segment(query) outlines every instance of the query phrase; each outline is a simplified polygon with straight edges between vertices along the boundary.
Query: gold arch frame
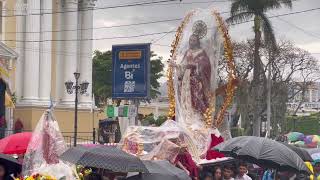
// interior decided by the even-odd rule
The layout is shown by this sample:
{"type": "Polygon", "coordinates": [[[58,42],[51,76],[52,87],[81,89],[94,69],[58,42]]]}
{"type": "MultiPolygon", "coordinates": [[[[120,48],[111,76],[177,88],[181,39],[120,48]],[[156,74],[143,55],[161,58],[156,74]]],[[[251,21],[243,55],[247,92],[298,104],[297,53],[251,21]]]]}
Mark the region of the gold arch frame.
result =
{"type": "MultiPolygon", "coordinates": [[[[213,10],[212,15],[215,19],[218,25],[218,29],[222,34],[224,41],[224,55],[227,62],[227,66],[229,70],[228,73],[228,81],[226,89],[226,96],[223,104],[221,108],[217,114],[215,121],[215,127],[220,127],[224,119],[224,115],[227,109],[232,102],[235,90],[235,86],[232,82],[236,79],[234,58],[233,57],[233,48],[228,31],[227,27],[224,21],[220,15],[217,11],[213,10]]],[[[175,115],[175,95],[173,79],[174,73],[173,68],[169,66],[168,70],[167,70],[169,106],[168,119],[172,119],[175,115]]],[[[175,38],[171,46],[172,48],[170,57],[169,61],[175,59],[176,59],[176,51],[180,44],[181,38],[183,35],[183,31],[185,27],[190,21],[191,17],[193,16],[195,11],[192,11],[186,15],[181,24],[178,28],[176,33],[175,38]]],[[[214,103],[211,103],[209,107],[204,114],[205,120],[206,118],[206,123],[207,127],[212,127],[213,123],[213,119],[214,103]]],[[[215,92],[210,99],[214,100],[215,96],[215,92]]]]}

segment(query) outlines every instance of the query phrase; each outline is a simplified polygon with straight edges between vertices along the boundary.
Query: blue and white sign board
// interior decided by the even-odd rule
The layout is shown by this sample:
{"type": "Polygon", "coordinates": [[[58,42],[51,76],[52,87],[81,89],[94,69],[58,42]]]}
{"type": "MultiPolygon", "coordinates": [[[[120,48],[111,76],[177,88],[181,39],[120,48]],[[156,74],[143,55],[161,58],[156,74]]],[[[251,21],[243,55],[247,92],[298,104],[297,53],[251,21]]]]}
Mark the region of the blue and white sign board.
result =
{"type": "Polygon", "coordinates": [[[112,98],[124,99],[147,98],[149,97],[150,81],[150,44],[131,44],[127,45],[112,45],[112,63],[113,69],[112,98]]]}

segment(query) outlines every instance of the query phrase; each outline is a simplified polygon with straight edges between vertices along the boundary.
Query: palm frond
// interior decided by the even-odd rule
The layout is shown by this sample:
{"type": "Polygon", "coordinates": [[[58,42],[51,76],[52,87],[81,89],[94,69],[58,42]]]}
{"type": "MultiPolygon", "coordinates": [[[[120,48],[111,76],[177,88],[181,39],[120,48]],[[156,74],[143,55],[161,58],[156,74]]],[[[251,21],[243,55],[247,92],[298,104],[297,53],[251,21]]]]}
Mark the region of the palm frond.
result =
{"type": "Polygon", "coordinates": [[[269,10],[278,9],[282,8],[283,5],[291,9],[292,7],[292,0],[264,0],[263,7],[263,11],[265,12],[269,10]]]}
{"type": "Polygon", "coordinates": [[[249,5],[248,0],[234,0],[232,4],[231,3],[231,8],[230,12],[231,16],[233,16],[239,13],[244,11],[248,11],[249,5]]]}
{"type": "Polygon", "coordinates": [[[244,22],[250,20],[254,15],[254,13],[252,12],[243,12],[236,14],[233,16],[229,17],[226,21],[227,23],[231,24],[244,22]]]}
{"type": "Polygon", "coordinates": [[[257,15],[261,18],[262,22],[262,31],[264,36],[264,40],[266,45],[274,50],[278,49],[277,48],[277,45],[275,36],[273,28],[271,23],[265,13],[260,13],[257,15]]]}
{"type": "Polygon", "coordinates": [[[281,4],[282,4],[291,9],[292,7],[292,1],[294,0],[279,0],[281,4]]]}
{"type": "Polygon", "coordinates": [[[279,1],[277,0],[265,0],[263,4],[262,3],[262,8],[264,12],[268,11],[269,10],[277,9],[281,8],[281,5],[279,1]]]}

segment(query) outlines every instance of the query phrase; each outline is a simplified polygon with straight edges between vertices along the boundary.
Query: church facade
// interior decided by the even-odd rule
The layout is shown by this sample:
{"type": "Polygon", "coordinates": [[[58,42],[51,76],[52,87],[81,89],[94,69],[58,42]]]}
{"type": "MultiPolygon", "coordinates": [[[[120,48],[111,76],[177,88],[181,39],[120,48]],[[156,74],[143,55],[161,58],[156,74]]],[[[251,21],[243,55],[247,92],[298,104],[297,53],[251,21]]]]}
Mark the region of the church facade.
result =
{"type": "Polygon", "coordinates": [[[70,81],[75,82],[73,72],[80,72],[80,83],[84,81],[89,82],[89,86],[86,94],[79,96],[78,132],[91,132],[96,125],[99,118],[98,113],[94,113],[94,107],[92,97],[92,53],[93,19],[93,11],[95,0],[2,0],[2,32],[1,34],[2,42],[17,52],[18,56],[17,60],[13,62],[13,67],[10,73],[10,79],[13,85],[13,92],[16,103],[13,115],[14,120],[19,119],[22,121],[25,130],[32,130],[40,118],[41,114],[53,103],[55,107],[55,114],[59,123],[60,127],[63,132],[73,132],[74,116],[74,103],[75,95],[66,93],[65,82],[70,81]]]}

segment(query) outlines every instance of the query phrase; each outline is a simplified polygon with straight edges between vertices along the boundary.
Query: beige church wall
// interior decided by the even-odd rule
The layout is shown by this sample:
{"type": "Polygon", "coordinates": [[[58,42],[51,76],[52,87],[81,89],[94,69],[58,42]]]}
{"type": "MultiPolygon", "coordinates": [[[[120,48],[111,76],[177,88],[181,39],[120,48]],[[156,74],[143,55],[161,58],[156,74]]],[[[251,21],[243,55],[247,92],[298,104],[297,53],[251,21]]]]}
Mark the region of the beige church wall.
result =
{"type": "MultiPolygon", "coordinates": [[[[16,20],[15,16],[10,16],[13,15],[14,15],[14,11],[8,11],[6,15],[10,17],[4,17],[3,20],[4,21],[3,23],[5,27],[5,29],[4,27],[5,32],[3,32],[5,36],[4,38],[7,40],[13,40],[11,41],[6,41],[5,44],[11,48],[13,48],[14,49],[16,44],[14,40],[16,39],[16,33],[12,33],[15,32],[16,32],[16,20]]],[[[15,5],[16,0],[7,0],[5,3],[6,9],[13,10],[16,8],[15,5]]]]}
{"type": "MultiPolygon", "coordinates": [[[[156,111],[156,108],[152,106],[148,107],[149,106],[142,106],[141,108],[140,106],[138,110],[140,114],[147,115],[153,113],[157,112],[156,111]]],[[[159,106],[158,110],[158,114],[161,115],[167,115],[168,113],[168,108],[160,108],[159,106]]]]}
{"type": "MultiPolygon", "coordinates": [[[[98,127],[99,120],[105,118],[104,113],[96,112],[94,114],[89,111],[91,110],[79,110],[78,115],[78,137],[85,136],[87,137],[92,136],[93,126],[97,129],[98,127]]],[[[43,113],[47,109],[43,108],[18,107],[14,111],[14,119],[20,118],[24,126],[24,130],[33,130],[36,126],[38,121],[43,113]]],[[[73,136],[74,128],[74,110],[68,109],[60,109],[58,108],[54,110],[54,114],[59,125],[61,132],[66,136],[73,136]]]]}
{"type": "MultiPolygon", "coordinates": [[[[11,16],[13,17],[3,17],[2,21],[3,21],[4,31],[2,35],[5,40],[13,40],[11,41],[5,41],[4,43],[9,47],[13,49],[17,48],[16,47],[16,44],[14,40],[16,40],[16,34],[12,32],[16,32],[16,20],[15,16],[11,16]]],[[[11,69],[9,69],[11,83],[12,93],[14,92],[15,86],[15,66],[16,60],[12,60],[11,69]]],[[[7,0],[5,3],[6,9],[11,9],[9,10],[15,9],[15,0],[7,0]]],[[[13,15],[14,13],[14,11],[8,11],[6,15],[13,15]]]]}

